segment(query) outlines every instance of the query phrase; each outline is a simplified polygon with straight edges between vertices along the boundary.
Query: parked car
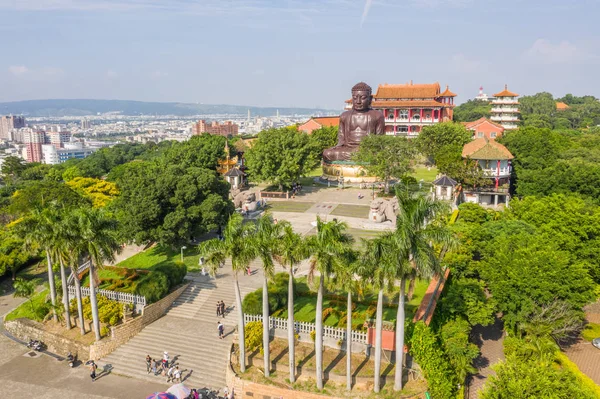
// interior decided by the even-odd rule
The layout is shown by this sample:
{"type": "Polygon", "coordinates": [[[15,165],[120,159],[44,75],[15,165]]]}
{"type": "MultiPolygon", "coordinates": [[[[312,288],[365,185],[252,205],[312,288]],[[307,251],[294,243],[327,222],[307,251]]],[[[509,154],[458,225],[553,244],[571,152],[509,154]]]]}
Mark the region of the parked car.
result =
{"type": "Polygon", "coordinates": [[[592,345],[599,349],[600,349],[600,338],[596,338],[592,340],[592,345]]]}

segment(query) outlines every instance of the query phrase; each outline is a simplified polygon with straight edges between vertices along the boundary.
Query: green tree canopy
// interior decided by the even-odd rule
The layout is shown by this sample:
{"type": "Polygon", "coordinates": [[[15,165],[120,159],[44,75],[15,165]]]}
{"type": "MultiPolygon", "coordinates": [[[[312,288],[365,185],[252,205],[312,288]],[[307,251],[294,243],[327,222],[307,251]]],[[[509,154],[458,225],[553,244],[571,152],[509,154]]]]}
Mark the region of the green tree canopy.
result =
{"type": "Polygon", "coordinates": [[[453,117],[454,121],[459,122],[469,122],[474,121],[483,117],[489,117],[490,112],[491,108],[491,103],[486,101],[478,100],[468,100],[468,101],[459,105],[454,108],[453,113],[453,117]]]}

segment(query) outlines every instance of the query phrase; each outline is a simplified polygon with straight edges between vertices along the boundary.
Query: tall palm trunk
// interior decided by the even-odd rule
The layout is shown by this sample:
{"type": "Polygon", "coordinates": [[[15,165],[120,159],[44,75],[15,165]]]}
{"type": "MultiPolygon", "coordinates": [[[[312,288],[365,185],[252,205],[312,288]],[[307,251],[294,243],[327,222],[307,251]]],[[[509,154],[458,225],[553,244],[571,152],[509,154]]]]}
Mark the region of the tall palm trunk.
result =
{"type": "Polygon", "coordinates": [[[51,259],[48,249],[46,251],[47,258],[48,274],[50,292],[51,298],[51,302],[53,306],[53,320],[57,323],[58,319],[56,312],[56,291],[53,271],[51,259]]]}
{"type": "Polygon", "coordinates": [[[236,305],[238,309],[238,331],[240,354],[240,370],[243,374],[246,370],[245,347],[245,329],[244,316],[242,308],[242,302],[238,279],[236,273],[234,280],[234,285],[236,300],[236,305]]]}
{"type": "Polygon", "coordinates": [[[265,377],[270,377],[270,347],[269,349],[270,333],[269,305],[268,298],[268,284],[267,277],[265,274],[263,282],[262,302],[263,322],[263,337],[264,371],[265,377]]]}
{"type": "Polygon", "coordinates": [[[77,305],[79,322],[80,326],[81,335],[85,335],[86,331],[85,330],[83,313],[82,308],[81,282],[80,281],[77,272],[77,268],[71,265],[71,272],[74,277],[75,289],[75,293],[77,305]]]}
{"type": "Polygon", "coordinates": [[[66,327],[69,331],[71,328],[71,324],[69,306],[69,295],[68,291],[66,274],[64,264],[62,258],[60,261],[60,266],[61,282],[63,294],[63,302],[65,313],[66,327]]]}
{"type": "Polygon", "coordinates": [[[409,282],[409,284],[407,292],[407,297],[409,301],[413,299],[416,281],[416,277],[415,276],[411,276],[409,282]]]}
{"type": "Polygon", "coordinates": [[[95,335],[96,342],[101,339],[100,332],[100,328],[98,310],[96,294],[95,280],[94,275],[94,266],[92,261],[90,261],[89,271],[90,283],[90,301],[92,313],[93,324],[93,328],[95,335]]]}
{"type": "Polygon", "coordinates": [[[291,265],[289,269],[288,290],[288,336],[289,356],[289,360],[290,382],[293,383],[295,382],[295,333],[294,310],[294,295],[293,290],[294,286],[293,275],[293,268],[291,265]]]}
{"type": "Polygon", "coordinates": [[[323,315],[322,317],[323,308],[324,276],[321,274],[320,276],[317,300],[316,315],[315,349],[316,353],[316,374],[317,388],[322,391],[323,387],[323,315]]]}
{"type": "Polygon", "coordinates": [[[405,289],[406,281],[403,277],[400,284],[400,293],[396,324],[396,347],[395,356],[396,360],[395,377],[394,390],[398,391],[402,389],[403,364],[404,350],[404,337],[405,315],[405,289]]]}
{"type": "Polygon", "coordinates": [[[346,349],[347,385],[347,389],[349,392],[352,388],[352,367],[351,363],[352,345],[352,295],[351,291],[348,291],[347,296],[347,318],[346,341],[346,349]]]}
{"type": "Polygon", "coordinates": [[[382,345],[382,329],[383,297],[383,289],[380,289],[378,295],[376,321],[375,353],[375,359],[374,382],[374,392],[378,393],[380,390],[381,361],[382,345]]]}

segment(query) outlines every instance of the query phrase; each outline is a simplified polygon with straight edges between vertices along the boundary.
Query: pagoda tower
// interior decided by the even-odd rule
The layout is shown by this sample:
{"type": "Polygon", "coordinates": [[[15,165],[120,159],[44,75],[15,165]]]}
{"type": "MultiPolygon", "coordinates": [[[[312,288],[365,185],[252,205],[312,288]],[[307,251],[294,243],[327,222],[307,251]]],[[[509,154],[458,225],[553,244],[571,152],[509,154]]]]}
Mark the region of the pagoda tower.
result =
{"type": "Polygon", "coordinates": [[[504,90],[498,93],[494,94],[494,100],[492,100],[491,117],[492,121],[500,124],[507,130],[513,130],[518,128],[517,124],[519,120],[519,112],[518,94],[508,91],[506,84],[504,90]]]}

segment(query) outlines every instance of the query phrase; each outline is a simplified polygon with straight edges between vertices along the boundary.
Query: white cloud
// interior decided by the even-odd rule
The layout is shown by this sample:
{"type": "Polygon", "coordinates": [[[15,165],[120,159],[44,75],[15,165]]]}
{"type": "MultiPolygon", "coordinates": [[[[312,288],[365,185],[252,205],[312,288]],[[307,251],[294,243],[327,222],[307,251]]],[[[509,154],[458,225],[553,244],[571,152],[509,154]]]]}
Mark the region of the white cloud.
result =
{"type": "Polygon", "coordinates": [[[579,62],[586,58],[586,54],[579,48],[571,42],[564,40],[555,44],[545,39],[537,39],[529,49],[524,54],[525,58],[535,62],[548,63],[546,64],[565,63],[572,63],[579,62]]]}
{"type": "Polygon", "coordinates": [[[25,66],[21,65],[19,66],[10,66],[8,69],[9,72],[15,76],[22,76],[29,72],[29,69],[25,66]]]}
{"type": "Polygon", "coordinates": [[[362,15],[360,25],[361,29],[367,17],[372,4],[372,0],[366,0],[362,15]]]}
{"type": "Polygon", "coordinates": [[[474,59],[468,57],[461,53],[459,53],[452,56],[451,63],[454,68],[459,71],[464,73],[469,72],[474,72],[478,70],[481,65],[481,61],[474,59]]]}

